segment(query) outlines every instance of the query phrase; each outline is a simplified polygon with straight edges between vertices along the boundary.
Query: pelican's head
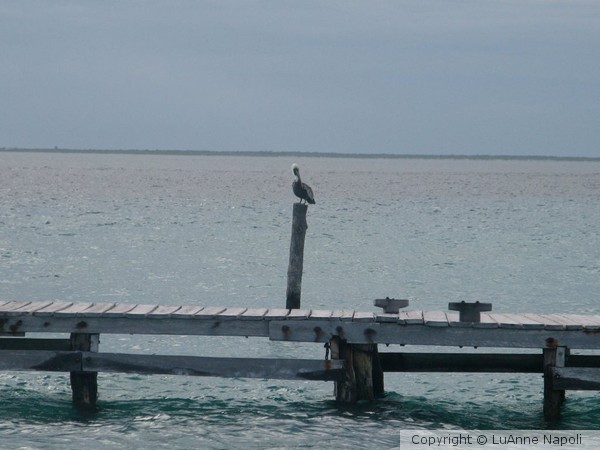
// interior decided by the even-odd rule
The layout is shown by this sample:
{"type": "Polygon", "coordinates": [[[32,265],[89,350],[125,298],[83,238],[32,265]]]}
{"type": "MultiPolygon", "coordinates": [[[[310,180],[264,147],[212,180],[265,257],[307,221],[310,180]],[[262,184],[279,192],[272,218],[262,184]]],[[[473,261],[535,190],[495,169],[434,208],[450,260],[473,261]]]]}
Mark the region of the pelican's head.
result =
{"type": "Polygon", "coordinates": [[[291,167],[292,171],[293,171],[294,175],[299,176],[299,166],[295,163],[293,163],[291,167]]]}

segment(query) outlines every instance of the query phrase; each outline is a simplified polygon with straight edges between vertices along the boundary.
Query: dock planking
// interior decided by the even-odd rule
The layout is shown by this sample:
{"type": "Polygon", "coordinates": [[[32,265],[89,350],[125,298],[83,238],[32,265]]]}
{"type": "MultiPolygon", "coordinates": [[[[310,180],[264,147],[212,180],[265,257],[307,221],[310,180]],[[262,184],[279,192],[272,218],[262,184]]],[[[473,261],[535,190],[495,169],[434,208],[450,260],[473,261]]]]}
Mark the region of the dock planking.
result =
{"type": "Polygon", "coordinates": [[[56,301],[58,302],[53,302],[46,306],[40,309],[37,309],[33,314],[37,316],[51,316],[57,313],[73,306],[73,302],[66,302],[56,301]]]}
{"type": "Polygon", "coordinates": [[[548,314],[482,313],[480,323],[460,322],[456,312],[411,310],[392,314],[376,314],[370,311],[340,310],[228,307],[222,306],[130,304],[118,303],[78,303],[58,301],[9,301],[0,303],[0,333],[47,332],[88,333],[223,335],[268,337],[274,340],[284,340],[314,342],[317,328],[319,342],[325,342],[342,332],[345,339],[351,339],[356,343],[376,343],[412,345],[478,346],[532,348],[544,347],[546,338],[567,344],[572,348],[600,348],[600,315],[548,314]]]}
{"type": "Polygon", "coordinates": [[[240,315],[238,317],[239,320],[263,320],[265,315],[268,311],[268,308],[249,308],[240,315]]]}
{"type": "Polygon", "coordinates": [[[150,313],[148,315],[149,318],[161,319],[171,317],[171,313],[172,314],[181,309],[181,306],[171,305],[160,305],[150,313]]]}

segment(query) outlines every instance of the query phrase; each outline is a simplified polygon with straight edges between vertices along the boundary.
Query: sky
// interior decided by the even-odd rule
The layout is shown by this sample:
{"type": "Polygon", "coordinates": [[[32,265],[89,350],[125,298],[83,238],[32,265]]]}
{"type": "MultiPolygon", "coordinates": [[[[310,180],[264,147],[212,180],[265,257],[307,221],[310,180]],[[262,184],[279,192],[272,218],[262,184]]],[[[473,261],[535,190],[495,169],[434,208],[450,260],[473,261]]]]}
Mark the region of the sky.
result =
{"type": "Polygon", "coordinates": [[[133,149],[417,154],[569,156],[600,157],[600,0],[375,0],[169,1],[101,0],[0,0],[0,148],[133,149]]]}

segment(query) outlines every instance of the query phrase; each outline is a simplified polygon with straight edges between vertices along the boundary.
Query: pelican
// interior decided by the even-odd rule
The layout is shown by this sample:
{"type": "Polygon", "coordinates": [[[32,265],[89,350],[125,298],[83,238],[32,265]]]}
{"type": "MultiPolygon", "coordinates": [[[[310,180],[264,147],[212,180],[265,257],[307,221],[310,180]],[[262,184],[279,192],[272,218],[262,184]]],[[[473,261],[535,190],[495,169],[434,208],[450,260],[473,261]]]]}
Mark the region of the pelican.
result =
{"type": "Polygon", "coordinates": [[[293,192],[300,200],[301,204],[303,199],[306,203],[315,204],[314,196],[311,187],[302,182],[300,176],[299,170],[299,166],[295,163],[291,167],[293,172],[295,176],[295,180],[292,184],[293,192]]]}

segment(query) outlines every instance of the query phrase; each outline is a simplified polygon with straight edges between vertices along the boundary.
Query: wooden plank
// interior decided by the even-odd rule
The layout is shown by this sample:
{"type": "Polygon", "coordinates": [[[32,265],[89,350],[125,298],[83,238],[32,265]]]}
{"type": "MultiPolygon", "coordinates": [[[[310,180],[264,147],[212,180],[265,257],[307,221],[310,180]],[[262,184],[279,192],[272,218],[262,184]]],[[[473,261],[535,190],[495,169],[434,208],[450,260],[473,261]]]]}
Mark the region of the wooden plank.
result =
{"type": "Polygon", "coordinates": [[[307,309],[291,309],[288,315],[287,314],[287,319],[292,320],[303,320],[308,318],[311,312],[311,310],[307,309]]]}
{"type": "MultiPolygon", "coordinates": [[[[1,311],[2,315],[9,315],[10,312],[17,310],[19,310],[22,308],[32,304],[32,302],[30,301],[11,301],[6,304],[7,305],[2,306],[1,311]]],[[[18,315],[24,311],[21,310],[22,311],[18,311],[18,315]]]]}
{"type": "Polygon", "coordinates": [[[96,303],[81,313],[88,317],[97,317],[102,315],[106,312],[110,310],[115,307],[115,303],[96,303]]]}
{"type": "Polygon", "coordinates": [[[375,315],[374,313],[370,311],[364,312],[356,311],[354,314],[352,321],[357,322],[374,322],[375,320],[375,315]]]}
{"type": "Polygon", "coordinates": [[[377,313],[375,318],[376,322],[393,322],[395,323],[399,321],[399,313],[389,313],[391,314],[385,313],[377,313]]]}
{"type": "Polygon", "coordinates": [[[496,322],[500,328],[515,328],[519,329],[523,328],[522,323],[514,315],[502,313],[488,313],[488,317],[489,317],[496,322]]]}
{"type": "Polygon", "coordinates": [[[530,330],[539,329],[544,329],[544,324],[538,320],[533,319],[524,314],[510,314],[514,319],[521,323],[523,329],[532,329],[530,330]]]}
{"type": "Polygon", "coordinates": [[[195,305],[185,305],[178,310],[172,313],[171,316],[172,318],[185,319],[191,318],[204,309],[204,307],[195,305]]]}
{"type": "Polygon", "coordinates": [[[325,310],[313,309],[310,314],[310,318],[312,319],[321,320],[327,320],[331,319],[333,312],[332,310],[325,310]]]}
{"type": "Polygon", "coordinates": [[[245,312],[247,308],[234,307],[232,308],[227,308],[216,316],[217,319],[224,320],[236,320],[239,316],[245,312]]]}
{"type": "Polygon", "coordinates": [[[248,308],[246,311],[239,316],[239,320],[264,320],[264,317],[268,310],[267,308],[248,308]]]}
{"type": "Polygon", "coordinates": [[[527,313],[529,314],[524,314],[524,316],[537,322],[544,323],[544,329],[551,330],[562,330],[567,327],[563,324],[551,319],[547,316],[541,314],[537,314],[527,313]]]}
{"type": "Polygon", "coordinates": [[[338,310],[333,310],[329,320],[333,320],[350,321],[353,319],[354,313],[355,311],[351,309],[336,309],[338,310]]]}
{"type": "Polygon", "coordinates": [[[337,379],[341,374],[343,366],[343,361],[298,359],[244,358],[207,357],[187,356],[124,354],[83,352],[83,370],[90,371],[180,375],[240,378],[319,380],[331,381],[337,379]]]}
{"type": "Polygon", "coordinates": [[[600,316],[594,315],[589,316],[576,314],[564,314],[561,315],[572,320],[575,322],[580,323],[584,329],[591,330],[596,330],[600,329],[600,316]]]}
{"type": "Polygon", "coordinates": [[[129,311],[125,313],[125,316],[131,318],[141,317],[145,317],[153,311],[158,307],[157,305],[139,304],[129,311]]]}
{"type": "Polygon", "coordinates": [[[82,312],[91,307],[94,303],[73,303],[72,305],[66,308],[60,310],[60,315],[64,317],[73,317],[80,316],[82,312]]]}
{"type": "Polygon", "coordinates": [[[49,305],[43,308],[36,310],[32,315],[39,316],[51,316],[60,311],[65,309],[69,307],[74,304],[71,302],[66,302],[56,301],[58,302],[53,302],[49,305]]]}
{"type": "Polygon", "coordinates": [[[194,315],[194,319],[209,320],[215,319],[217,315],[224,311],[225,311],[226,307],[205,307],[200,311],[196,314],[194,315]]]}
{"type": "Polygon", "coordinates": [[[560,367],[556,367],[552,369],[553,381],[553,388],[556,390],[600,390],[600,368],[582,368],[560,367]]]}
{"type": "Polygon", "coordinates": [[[275,308],[273,308],[268,310],[264,317],[269,320],[278,320],[286,318],[290,311],[289,309],[275,308]]]}
{"type": "Polygon", "coordinates": [[[581,329],[584,327],[580,324],[576,323],[570,319],[556,314],[538,314],[541,319],[545,321],[546,325],[545,326],[546,329],[581,329]]]}
{"type": "Polygon", "coordinates": [[[148,317],[154,319],[158,319],[167,318],[180,309],[181,309],[181,306],[173,305],[159,305],[156,309],[149,313],[148,312],[148,317]]]}
{"type": "Polygon", "coordinates": [[[115,304],[115,306],[106,311],[101,317],[125,317],[126,313],[130,311],[136,307],[136,304],[115,304]]]}
{"type": "Polygon", "coordinates": [[[36,311],[45,307],[53,303],[52,301],[45,301],[43,302],[26,302],[21,306],[17,308],[13,307],[6,311],[2,311],[2,315],[13,316],[24,314],[31,314],[36,311]]]}
{"type": "Polygon", "coordinates": [[[408,325],[422,325],[424,322],[423,315],[423,311],[417,311],[411,310],[413,311],[400,311],[398,315],[399,319],[398,318],[398,323],[408,325]]]}
{"type": "Polygon", "coordinates": [[[338,379],[343,369],[343,361],[296,359],[242,358],[226,358],[160,355],[118,354],[113,353],[37,351],[9,350],[0,350],[0,370],[23,370],[81,372],[116,372],[150,374],[164,374],[221,377],[275,379],[292,379],[332,381],[338,379]]]}
{"type": "Polygon", "coordinates": [[[441,311],[424,311],[423,314],[423,321],[424,325],[434,327],[445,327],[449,326],[447,317],[445,312],[441,311]]]}
{"type": "Polygon", "coordinates": [[[564,324],[566,329],[569,330],[578,330],[583,329],[583,325],[579,322],[563,314],[552,314],[551,316],[553,320],[559,321],[560,323],[564,324]]]}

